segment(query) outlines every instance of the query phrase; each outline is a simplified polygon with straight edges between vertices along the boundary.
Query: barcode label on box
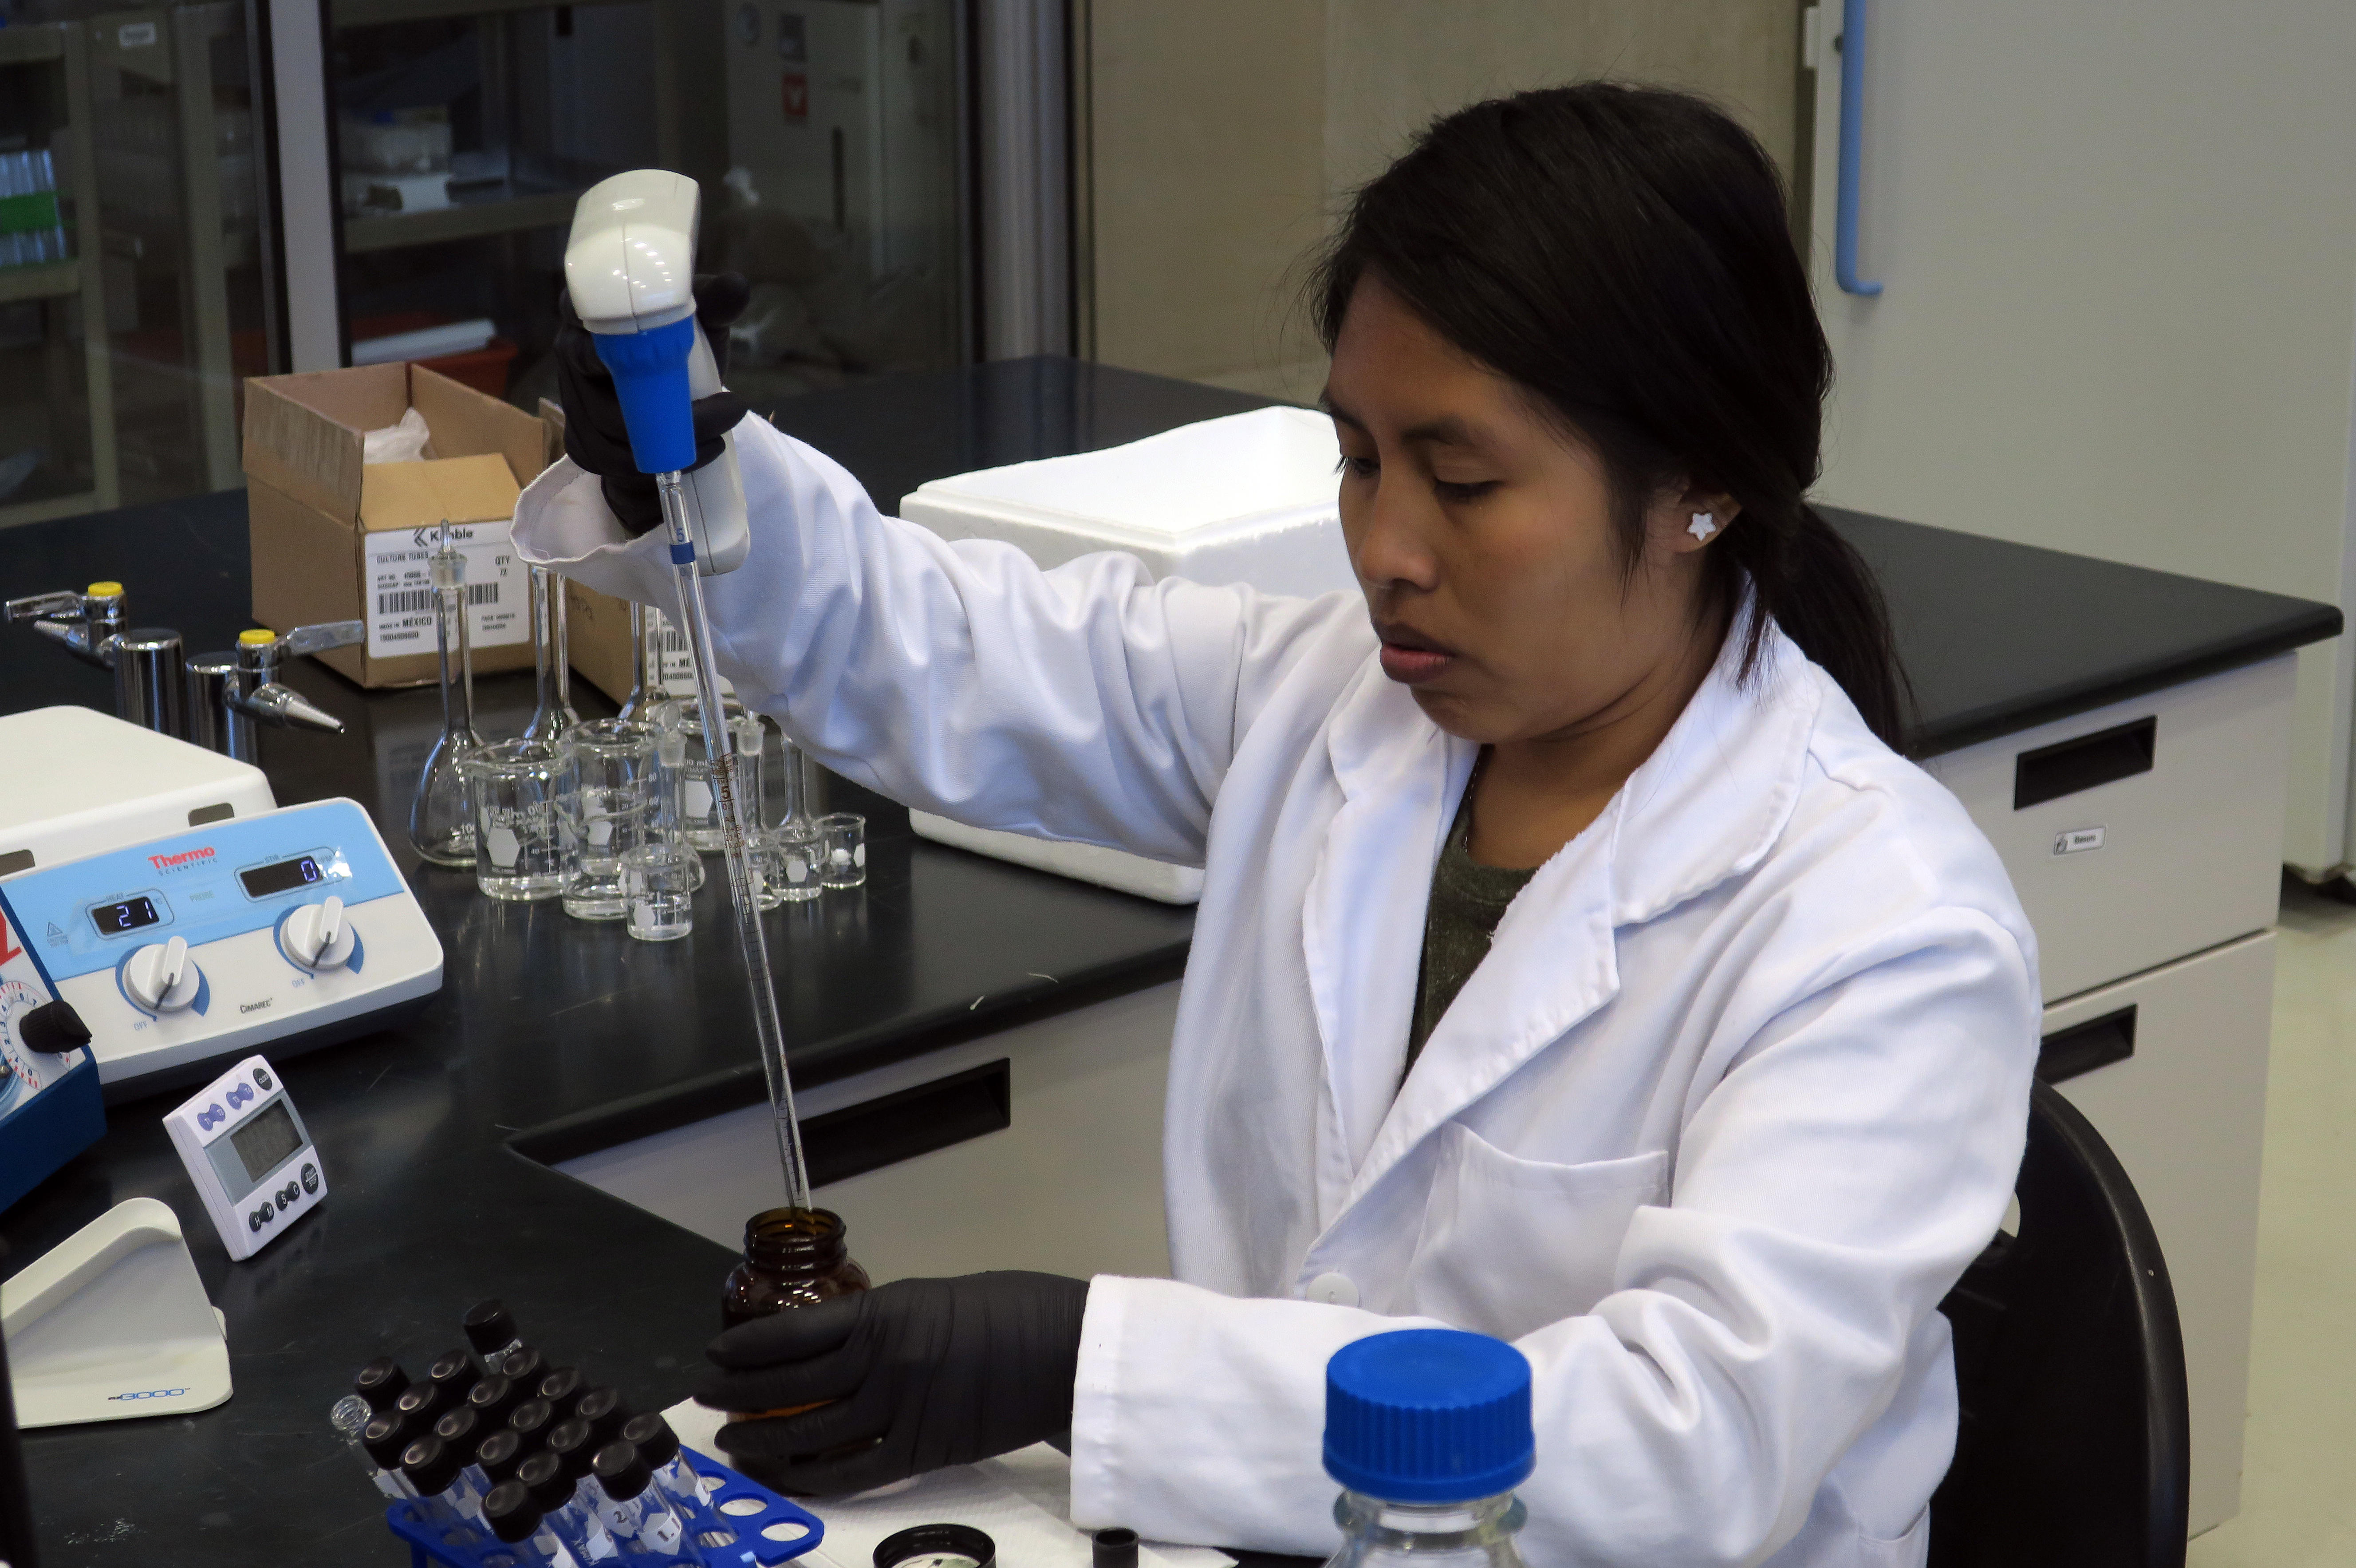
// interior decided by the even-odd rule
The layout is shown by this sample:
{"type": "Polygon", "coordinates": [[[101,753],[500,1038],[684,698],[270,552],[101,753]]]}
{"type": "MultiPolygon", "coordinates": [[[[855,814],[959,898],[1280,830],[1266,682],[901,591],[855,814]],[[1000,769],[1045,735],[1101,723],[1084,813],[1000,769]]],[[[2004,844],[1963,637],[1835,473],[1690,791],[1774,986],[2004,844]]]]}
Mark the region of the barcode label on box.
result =
{"type": "MultiPolygon", "coordinates": [[[[660,682],[669,693],[690,697],[695,693],[695,665],[684,631],[670,625],[662,612],[649,607],[646,615],[646,623],[660,682]]],[[[723,695],[734,695],[733,686],[723,675],[719,683],[723,695]]]]}
{"type": "MultiPolygon", "coordinates": [[[[366,536],[364,549],[369,604],[367,651],[371,659],[434,652],[436,649],[434,600],[428,559],[438,542],[439,528],[375,532],[366,536]]],[[[471,644],[477,650],[526,643],[530,636],[527,568],[513,556],[509,521],[452,525],[449,532],[466,560],[466,596],[469,610],[471,644]]]]}

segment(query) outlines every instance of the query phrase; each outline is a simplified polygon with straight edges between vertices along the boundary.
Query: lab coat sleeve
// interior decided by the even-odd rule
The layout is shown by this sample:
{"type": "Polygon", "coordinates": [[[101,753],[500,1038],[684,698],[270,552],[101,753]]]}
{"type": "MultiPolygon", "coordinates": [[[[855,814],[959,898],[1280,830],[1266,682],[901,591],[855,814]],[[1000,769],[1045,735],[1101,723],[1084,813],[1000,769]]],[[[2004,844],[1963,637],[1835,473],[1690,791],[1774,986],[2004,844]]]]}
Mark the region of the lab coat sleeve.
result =
{"type": "MultiPolygon", "coordinates": [[[[990,541],[946,542],[927,530],[881,515],[855,478],[823,455],[753,417],[737,427],[737,451],[754,535],[744,565],[704,581],[720,666],[749,704],[768,713],[826,766],[896,800],[970,824],[1112,847],[1177,864],[1202,864],[1212,803],[1238,739],[1269,691],[1303,670],[1331,670],[1335,691],[1373,648],[1362,608],[1344,594],[1307,601],[1150,577],[1135,558],[1108,552],[1043,572],[1015,547],[990,541]],[[1318,648],[1344,650],[1341,660],[1305,657],[1318,648]]],[[[675,609],[661,532],[628,542],[605,510],[594,478],[560,462],[526,493],[515,531],[519,553],[606,591],[675,609]]]]}
{"type": "MultiPolygon", "coordinates": [[[[1929,910],[1794,989],[1726,1056],[1729,1066],[1694,1103],[1677,1148],[1671,1203],[1639,1209],[1622,1241],[1610,1293],[1590,1312],[1549,1323],[1516,1342],[1533,1365],[1537,1470],[1519,1491],[1529,1509],[1524,1552],[1534,1564],[1754,1564],[1798,1533],[1828,1472],[1906,1389],[1909,1345],[1945,1331],[1934,1309],[2001,1220],[2021,1152],[2038,1015],[2032,962],[2008,931],[1979,911],[1929,910]]],[[[1239,1300],[1170,1283],[1105,1278],[1092,1287],[1076,1394],[1073,1503],[1076,1523],[1127,1523],[1151,1538],[1308,1553],[1332,1550],[1333,1486],[1319,1468],[1324,1363],[1344,1342],[1419,1322],[1304,1302],[1239,1300]]],[[[1948,1460],[1944,1452],[1908,1456],[1925,1495],[1948,1460]]],[[[1912,1521],[1897,1519],[1871,1533],[1901,1536],[1912,1521]]]]}

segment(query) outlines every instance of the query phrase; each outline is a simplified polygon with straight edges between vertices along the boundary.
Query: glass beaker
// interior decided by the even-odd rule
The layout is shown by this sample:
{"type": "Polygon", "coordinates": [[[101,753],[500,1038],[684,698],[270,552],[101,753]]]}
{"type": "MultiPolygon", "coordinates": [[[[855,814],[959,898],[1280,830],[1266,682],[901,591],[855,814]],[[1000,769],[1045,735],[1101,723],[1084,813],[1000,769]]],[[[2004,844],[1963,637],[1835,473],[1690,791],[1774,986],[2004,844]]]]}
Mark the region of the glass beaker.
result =
{"type": "Polygon", "coordinates": [[[629,911],[622,868],[623,857],[648,843],[654,824],[659,779],[654,736],[647,727],[617,718],[584,722],[567,733],[572,759],[564,802],[566,887],[562,899],[567,913],[581,919],[621,919],[629,911]]]}
{"type": "Polygon", "coordinates": [[[681,844],[659,838],[620,857],[620,871],[626,908],[626,930],[630,937],[644,940],[669,940],[687,936],[693,929],[692,899],[701,857],[681,844]]]}
{"type": "Polygon", "coordinates": [[[571,753],[566,744],[519,739],[488,744],[469,754],[459,765],[466,781],[477,845],[476,868],[478,889],[487,897],[507,901],[530,901],[556,897],[564,891],[564,794],[571,753]]]}
{"type": "Polygon", "coordinates": [[[834,812],[817,819],[816,826],[822,855],[819,865],[820,881],[829,891],[862,886],[866,879],[867,853],[864,833],[864,816],[855,812],[834,812]]]}
{"type": "MultiPolygon", "coordinates": [[[[725,822],[721,802],[712,783],[711,760],[700,700],[689,699],[678,702],[679,725],[689,745],[678,770],[680,823],[688,844],[703,853],[719,853],[725,845],[725,822]]],[[[763,768],[757,727],[754,730],[756,743],[741,750],[738,776],[751,803],[760,800],[763,789],[763,768]]],[[[723,699],[725,723],[741,733],[747,725],[758,726],[758,719],[733,699],[723,699]]]]}

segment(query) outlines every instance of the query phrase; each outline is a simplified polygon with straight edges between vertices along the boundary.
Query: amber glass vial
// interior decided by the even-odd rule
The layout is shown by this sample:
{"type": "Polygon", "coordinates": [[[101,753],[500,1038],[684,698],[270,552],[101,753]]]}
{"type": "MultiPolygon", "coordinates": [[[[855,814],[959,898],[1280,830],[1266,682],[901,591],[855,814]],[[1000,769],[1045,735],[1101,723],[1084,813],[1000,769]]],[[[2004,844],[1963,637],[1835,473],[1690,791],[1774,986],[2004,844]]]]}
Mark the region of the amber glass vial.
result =
{"type": "Polygon", "coordinates": [[[843,1220],[830,1210],[781,1208],[763,1211],[746,1221],[744,1258],[731,1273],[723,1287],[721,1310],[724,1328],[791,1308],[809,1305],[867,1289],[871,1283],[866,1272],[848,1254],[843,1220]]]}

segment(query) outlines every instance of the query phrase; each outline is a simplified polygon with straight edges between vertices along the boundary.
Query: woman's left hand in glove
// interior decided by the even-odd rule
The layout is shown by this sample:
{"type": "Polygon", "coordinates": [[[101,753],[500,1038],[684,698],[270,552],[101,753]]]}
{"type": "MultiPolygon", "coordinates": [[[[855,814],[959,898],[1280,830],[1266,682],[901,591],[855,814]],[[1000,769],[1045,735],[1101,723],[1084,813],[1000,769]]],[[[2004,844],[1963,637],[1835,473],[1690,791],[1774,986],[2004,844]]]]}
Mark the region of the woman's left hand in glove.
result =
{"type": "Polygon", "coordinates": [[[719,1444],[743,1472],[781,1490],[824,1495],[862,1490],[947,1466],[978,1461],[1058,1435],[1070,1428],[1087,1283],[1044,1273],[1004,1272],[943,1279],[906,1280],[740,1325],[712,1342],[698,1400],[721,1410],[747,1412],[818,1405],[788,1416],[727,1423],[720,1431],[719,1444]]]}

